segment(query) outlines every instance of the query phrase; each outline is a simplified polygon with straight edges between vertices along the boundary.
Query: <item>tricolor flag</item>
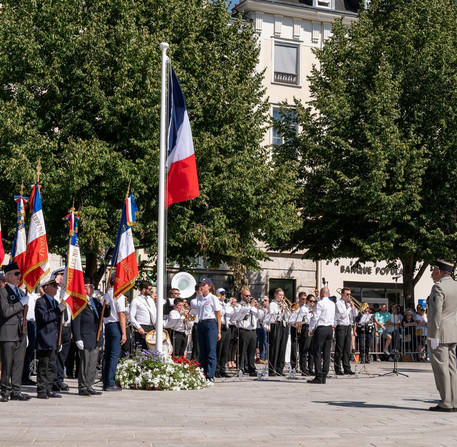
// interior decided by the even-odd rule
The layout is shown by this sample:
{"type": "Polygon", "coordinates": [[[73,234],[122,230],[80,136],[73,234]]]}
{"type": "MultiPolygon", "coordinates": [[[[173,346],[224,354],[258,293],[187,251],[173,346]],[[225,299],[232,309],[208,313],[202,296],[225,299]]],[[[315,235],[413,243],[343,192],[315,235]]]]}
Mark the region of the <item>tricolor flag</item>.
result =
{"type": "Polygon", "coordinates": [[[27,243],[27,249],[25,259],[24,271],[22,275],[22,279],[27,288],[28,292],[32,292],[40,282],[42,278],[49,274],[50,270],[48,260],[48,251],[47,238],[42,208],[42,203],[40,191],[41,185],[37,184],[32,185],[32,194],[30,200],[31,217],[27,243]]]}
{"type": "Polygon", "coordinates": [[[168,93],[168,149],[167,166],[169,170],[167,180],[167,200],[166,205],[167,207],[174,203],[185,201],[195,198],[199,195],[199,187],[194,149],[190,124],[184,97],[177,77],[172,67],[170,66],[168,93]]]}
{"type": "Polygon", "coordinates": [[[3,244],[2,239],[1,222],[0,223],[0,268],[3,264],[3,262],[5,255],[5,253],[3,244]]]}
{"type": "Polygon", "coordinates": [[[130,194],[124,203],[122,214],[112,260],[112,265],[115,269],[114,291],[113,295],[115,299],[135,285],[135,281],[139,274],[131,226],[135,223],[136,217],[138,210],[132,194],[130,194]]]}
{"type": "Polygon", "coordinates": [[[15,237],[13,243],[11,256],[12,262],[16,262],[18,266],[21,273],[25,272],[24,268],[25,266],[25,258],[27,246],[25,226],[25,205],[28,201],[28,197],[20,196],[14,196],[14,199],[17,204],[17,221],[15,237]]]}
{"type": "Polygon", "coordinates": [[[79,217],[72,211],[66,218],[70,224],[70,236],[66,267],[64,274],[61,292],[61,296],[67,303],[71,309],[73,317],[74,318],[87,306],[87,297],[85,291],[84,278],[81,261],[78,239],[78,227],[79,217]]]}

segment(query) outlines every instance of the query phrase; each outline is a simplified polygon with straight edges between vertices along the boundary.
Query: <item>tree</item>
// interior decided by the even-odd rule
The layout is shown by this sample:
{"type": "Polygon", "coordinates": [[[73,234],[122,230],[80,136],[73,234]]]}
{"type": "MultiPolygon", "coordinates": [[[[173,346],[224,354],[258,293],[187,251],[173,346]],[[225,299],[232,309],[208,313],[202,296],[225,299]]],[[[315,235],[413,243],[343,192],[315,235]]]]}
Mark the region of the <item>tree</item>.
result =
{"type": "Polygon", "coordinates": [[[168,215],[169,258],[189,266],[197,256],[203,256],[208,265],[217,266],[221,261],[255,268],[265,254],[254,245],[257,240],[276,242],[297,225],[294,209],[294,187],[288,165],[277,167],[270,162],[268,152],[260,147],[267,105],[263,98],[262,74],[255,71],[259,52],[252,27],[239,20],[232,22],[224,1],[192,0],[75,0],[64,2],[53,0],[10,0],[2,3],[0,14],[0,147],[0,169],[4,173],[0,195],[0,211],[11,242],[15,223],[15,210],[12,196],[18,193],[21,182],[27,185],[35,179],[35,167],[39,158],[43,167],[43,203],[50,250],[64,255],[68,244],[64,218],[74,199],[81,216],[80,241],[82,251],[86,256],[86,273],[99,281],[115,239],[122,203],[129,181],[140,211],[135,237],[139,245],[156,252],[160,101],[160,41],[170,42],[169,54],[182,85],[192,126],[201,190],[200,198],[170,207],[168,215]]]}
{"type": "Polygon", "coordinates": [[[307,255],[315,259],[328,259],[342,256],[359,258],[361,262],[371,260],[400,260],[403,267],[404,297],[409,299],[414,297],[414,286],[432,261],[440,257],[457,261],[457,197],[455,193],[457,186],[457,10],[454,0],[438,0],[433,2],[373,0],[368,10],[360,9],[359,20],[347,28],[338,20],[333,27],[333,37],[316,54],[319,66],[314,68],[309,78],[312,101],[306,105],[296,103],[296,122],[303,128],[298,136],[289,133],[289,139],[277,152],[278,160],[295,159],[296,181],[300,188],[301,228],[290,240],[289,248],[308,249],[307,255]]]}

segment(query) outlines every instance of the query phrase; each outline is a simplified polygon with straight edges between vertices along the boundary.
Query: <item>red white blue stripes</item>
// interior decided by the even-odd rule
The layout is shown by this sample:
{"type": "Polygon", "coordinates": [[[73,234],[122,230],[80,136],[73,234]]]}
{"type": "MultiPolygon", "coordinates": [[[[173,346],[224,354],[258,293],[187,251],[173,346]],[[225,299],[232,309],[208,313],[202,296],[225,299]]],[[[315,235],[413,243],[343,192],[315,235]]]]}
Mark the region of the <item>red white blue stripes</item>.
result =
{"type": "Polygon", "coordinates": [[[17,204],[17,220],[15,237],[13,242],[11,256],[12,262],[16,262],[18,266],[21,273],[25,272],[24,268],[25,264],[25,258],[27,246],[26,234],[25,225],[25,205],[28,201],[28,197],[21,196],[14,196],[14,199],[17,204]]]}

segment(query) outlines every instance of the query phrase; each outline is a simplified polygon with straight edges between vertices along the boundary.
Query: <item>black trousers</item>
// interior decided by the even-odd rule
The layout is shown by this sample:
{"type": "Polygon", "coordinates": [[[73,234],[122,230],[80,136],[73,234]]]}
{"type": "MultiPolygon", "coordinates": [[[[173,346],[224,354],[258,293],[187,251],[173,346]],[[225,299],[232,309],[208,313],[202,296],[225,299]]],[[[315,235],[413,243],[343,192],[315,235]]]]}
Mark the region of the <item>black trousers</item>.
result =
{"type": "Polygon", "coordinates": [[[309,373],[314,370],[313,337],[309,336],[309,324],[307,324],[302,326],[302,330],[299,336],[299,354],[300,370],[304,373],[308,372],[309,373]]]}
{"type": "Polygon", "coordinates": [[[290,365],[292,369],[296,369],[297,367],[297,363],[298,343],[297,328],[293,326],[290,327],[291,344],[290,365]]]}
{"type": "Polygon", "coordinates": [[[61,342],[62,348],[57,354],[56,360],[54,380],[54,384],[58,385],[64,382],[64,369],[66,360],[70,349],[71,341],[71,326],[69,325],[67,326],[62,326],[61,342]]]}
{"type": "Polygon", "coordinates": [[[368,329],[364,328],[357,328],[357,334],[359,341],[360,363],[369,363],[370,359],[369,351],[372,338],[372,333],[369,333],[368,329]]]}
{"type": "Polygon", "coordinates": [[[285,354],[288,338],[289,332],[288,327],[285,327],[282,322],[276,322],[278,323],[271,324],[271,328],[269,340],[269,373],[273,374],[277,373],[282,375],[285,364],[285,354]]]}
{"type": "Polygon", "coordinates": [[[229,327],[230,335],[229,356],[229,361],[234,362],[238,362],[237,356],[238,352],[238,328],[234,325],[230,325],[229,327]]]}
{"type": "Polygon", "coordinates": [[[335,342],[334,364],[335,372],[341,372],[341,361],[342,359],[344,373],[351,370],[350,360],[352,341],[352,325],[343,326],[338,324],[335,329],[335,342]]]}
{"type": "Polygon", "coordinates": [[[313,337],[314,337],[314,361],[315,365],[316,377],[321,380],[326,378],[329,372],[330,360],[331,349],[333,330],[332,326],[320,326],[315,329],[313,337]]]}
{"type": "Polygon", "coordinates": [[[30,377],[30,365],[34,358],[35,351],[36,347],[36,325],[35,321],[27,321],[27,330],[28,344],[26,350],[24,361],[22,379],[23,382],[28,380],[30,377]]]}
{"type": "Polygon", "coordinates": [[[56,350],[37,350],[38,367],[37,368],[37,394],[47,394],[51,392],[54,379],[55,370],[57,353],[56,350]]]}
{"type": "Polygon", "coordinates": [[[221,339],[217,343],[217,359],[216,374],[226,373],[226,364],[228,360],[229,351],[230,345],[230,335],[231,337],[230,325],[227,329],[224,325],[221,328],[221,339]]]}
{"type": "Polygon", "coordinates": [[[240,350],[241,354],[240,361],[240,367],[245,373],[254,374],[256,373],[255,362],[255,355],[256,345],[257,339],[256,330],[248,330],[240,328],[239,330],[240,344],[240,350]]]}
{"type": "Polygon", "coordinates": [[[0,342],[0,357],[2,361],[2,372],[0,382],[0,389],[2,394],[11,395],[9,394],[17,395],[21,393],[23,366],[26,349],[26,337],[24,336],[20,341],[8,342],[0,342]]]}
{"type": "Polygon", "coordinates": [[[192,344],[191,359],[194,360],[199,361],[199,347],[198,342],[197,329],[198,323],[193,325],[191,337],[192,337],[192,344]]]}
{"type": "Polygon", "coordinates": [[[154,329],[154,325],[141,325],[141,327],[145,332],[145,334],[140,334],[140,333],[136,331],[134,332],[135,342],[138,346],[142,346],[142,348],[147,349],[147,345],[145,339],[146,336],[148,332],[154,329]]]}
{"type": "Polygon", "coordinates": [[[176,331],[172,330],[170,335],[173,347],[173,355],[176,356],[182,356],[184,355],[187,344],[187,337],[185,333],[183,332],[176,331]]]}
{"type": "Polygon", "coordinates": [[[67,377],[72,378],[77,378],[78,376],[80,364],[80,357],[74,339],[71,340],[71,341],[69,350],[65,364],[66,371],[67,377]]]}

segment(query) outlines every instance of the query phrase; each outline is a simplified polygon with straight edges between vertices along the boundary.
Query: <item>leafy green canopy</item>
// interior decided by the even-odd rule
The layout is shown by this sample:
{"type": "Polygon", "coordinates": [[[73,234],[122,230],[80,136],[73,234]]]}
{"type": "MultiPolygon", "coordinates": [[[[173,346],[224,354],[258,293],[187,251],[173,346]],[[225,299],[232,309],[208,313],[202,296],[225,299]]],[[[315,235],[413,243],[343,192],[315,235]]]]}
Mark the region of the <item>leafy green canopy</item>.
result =
{"type": "Polygon", "coordinates": [[[342,256],[357,257],[362,260],[401,259],[404,269],[404,283],[409,282],[407,294],[411,295],[411,284],[417,281],[425,268],[412,280],[418,261],[430,262],[437,257],[457,259],[456,189],[457,185],[457,8],[454,0],[438,0],[431,2],[412,0],[401,1],[373,0],[368,11],[361,10],[359,20],[347,28],[339,21],[333,26],[333,36],[316,55],[320,66],[314,68],[309,79],[312,99],[307,106],[297,103],[296,118],[303,131],[297,136],[289,135],[290,140],[276,153],[280,160],[295,159],[296,179],[300,192],[302,227],[290,241],[289,248],[308,248],[307,256],[317,259],[326,259],[342,256]]]}
{"type": "Polygon", "coordinates": [[[266,151],[260,147],[267,105],[263,99],[262,74],[255,71],[259,52],[252,26],[238,21],[232,23],[224,1],[191,0],[22,0],[3,2],[0,15],[0,168],[3,174],[0,196],[0,214],[11,245],[15,222],[15,206],[11,196],[18,193],[21,182],[27,185],[35,179],[35,165],[40,158],[43,166],[42,185],[44,211],[51,251],[64,253],[67,245],[67,229],[63,219],[74,199],[81,216],[80,241],[82,252],[86,254],[88,274],[95,274],[98,256],[114,243],[120,211],[129,180],[140,211],[136,236],[139,244],[156,252],[160,101],[161,41],[170,43],[169,54],[184,90],[193,132],[201,191],[200,198],[170,207],[168,218],[169,257],[186,265],[191,257],[203,256],[209,265],[238,262],[253,267],[266,256],[254,245],[256,240],[276,242],[295,226],[292,177],[287,166],[273,167],[266,151]]]}

